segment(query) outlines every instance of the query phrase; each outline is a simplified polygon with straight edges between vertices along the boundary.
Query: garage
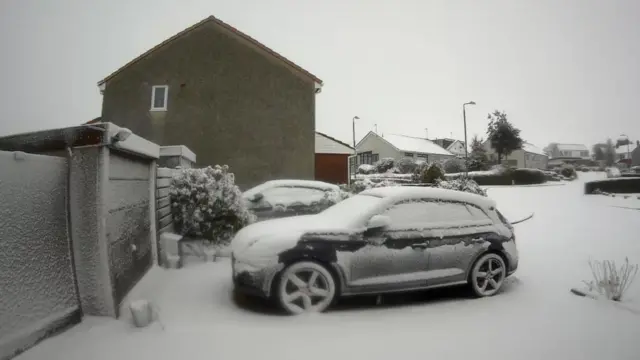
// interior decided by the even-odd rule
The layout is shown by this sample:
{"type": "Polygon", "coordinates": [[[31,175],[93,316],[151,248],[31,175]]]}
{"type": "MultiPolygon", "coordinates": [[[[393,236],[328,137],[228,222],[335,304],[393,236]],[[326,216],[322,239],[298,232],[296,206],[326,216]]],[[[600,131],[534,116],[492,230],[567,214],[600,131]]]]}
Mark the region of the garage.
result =
{"type": "Polygon", "coordinates": [[[354,150],[351,146],[332,137],[320,132],[316,132],[315,139],[315,179],[321,181],[337,184],[347,184],[349,174],[348,167],[348,157],[353,154],[354,150]]]}

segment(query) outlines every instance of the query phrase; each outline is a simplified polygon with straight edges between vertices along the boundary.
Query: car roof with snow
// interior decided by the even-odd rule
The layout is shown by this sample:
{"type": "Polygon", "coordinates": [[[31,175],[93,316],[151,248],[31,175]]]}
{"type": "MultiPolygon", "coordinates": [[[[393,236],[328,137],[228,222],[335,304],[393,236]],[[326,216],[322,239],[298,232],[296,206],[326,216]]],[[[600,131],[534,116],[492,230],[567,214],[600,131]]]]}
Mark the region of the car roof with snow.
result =
{"type": "Polygon", "coordinates": [[[439,188],[423,187],[389,186],[391,187],[382,187],[366,190],[360,193],[361,194],[393,199],[399,201],[407,199],[422,198],[429,198],[447,201],[456,201],[469,203],[485,209],[497,206],[495,201],[487,197],[466,192],[439,188]]]}
{"type": "Polygon", "coordinates": [[[339,190],[339,186],[333,184],[320,181],[310,180],[282,179],[280,180],[270,180],[246,191],[244,193],[245,196],[254,194],[272,187],[307,187],[316,188],[324,190],[331,190],[335,191],[339,190]]]}

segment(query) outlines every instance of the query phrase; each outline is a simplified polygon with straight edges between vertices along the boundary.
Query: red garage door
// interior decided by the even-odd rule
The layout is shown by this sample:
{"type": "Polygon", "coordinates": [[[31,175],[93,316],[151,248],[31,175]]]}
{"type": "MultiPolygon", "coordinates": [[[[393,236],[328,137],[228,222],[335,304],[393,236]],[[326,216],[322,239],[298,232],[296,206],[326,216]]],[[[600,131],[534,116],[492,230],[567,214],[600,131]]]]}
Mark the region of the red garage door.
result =
{"type": "Polygon", "coordinates": [[[337,184],[345,184],[348,180],[348,154],[315,154],[315,179],[321,181],[337,184]]]}

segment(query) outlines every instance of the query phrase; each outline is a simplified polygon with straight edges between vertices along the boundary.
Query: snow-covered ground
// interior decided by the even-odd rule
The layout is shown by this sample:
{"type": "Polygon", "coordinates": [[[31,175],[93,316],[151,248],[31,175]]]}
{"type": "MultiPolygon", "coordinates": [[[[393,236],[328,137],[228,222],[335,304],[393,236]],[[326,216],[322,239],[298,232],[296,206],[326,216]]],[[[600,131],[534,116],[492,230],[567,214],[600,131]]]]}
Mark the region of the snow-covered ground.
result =
{"type": "Polygon", "coordinates": [[[46,341],[16,358],[22,360],[190,359],[390,359],[538,359],[639,359],[640,353],[640,278],[633,284],[623,305],[574,296],[568,290],[590,279],[589,258],[622,261],[627,255],[634,264],[640,262],[640,215],[638,211],[614,207],[604,196],[584,196],[583,180],[603,175],[581,172],[580,179],[562,186],[524,187],[490,187],[487,194],[496,200],[501,211],[513,221],[535,212],[532,219],[516,226],[521,266],[501,293],[492,298],[470,299],[457,290],[430,292],[408,296],[385,296],[379,306],[370,297],[346,301],[327,313],[308,316],[288,317],[276,315],[257,306],[239,306],[232,300],[230,265],[227,260],[175,270],[154,269],[141,288],[156,301],[162,323],[145,329],[134,329],[125,321],[91,318],[67,332],[46,341]]]}

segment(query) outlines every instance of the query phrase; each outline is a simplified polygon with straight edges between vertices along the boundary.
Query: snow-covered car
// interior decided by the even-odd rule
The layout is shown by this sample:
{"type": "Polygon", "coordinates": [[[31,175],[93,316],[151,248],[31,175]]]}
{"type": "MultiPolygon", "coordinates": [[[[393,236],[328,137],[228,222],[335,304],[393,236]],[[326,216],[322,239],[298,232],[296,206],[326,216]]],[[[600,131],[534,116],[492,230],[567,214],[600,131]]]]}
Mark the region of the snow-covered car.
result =
{"type": "Polygon", "coordinates": [[[271,180],[248,190],[243,193],[243,197],[247,203],[250,210],[255,213],[259,221],[269,219],[305,215],[316,214],[334,204],[340,197],[340,189],[337,185],[319,181],[303,180],[271,180]]]}
{"type": "Polygon", "coordinates": [[[382,187],[368,190],[342,201],[316,215],[270,220],[250,225],[239,231],[231,242],[233,279],[236,291],[273,299],[286,311],[292,314],[325,310],[339,296],[418,290],[460,284],[469,284],[474,294],[481,297],[494,295],[499,291],[505,279],[517,269],[518,258],[513,227],[498,211],[493,200],[479,195],[452,190],[423,187],[382,187]]]}

